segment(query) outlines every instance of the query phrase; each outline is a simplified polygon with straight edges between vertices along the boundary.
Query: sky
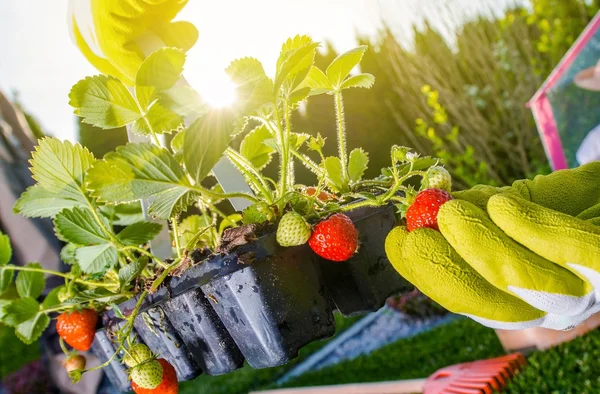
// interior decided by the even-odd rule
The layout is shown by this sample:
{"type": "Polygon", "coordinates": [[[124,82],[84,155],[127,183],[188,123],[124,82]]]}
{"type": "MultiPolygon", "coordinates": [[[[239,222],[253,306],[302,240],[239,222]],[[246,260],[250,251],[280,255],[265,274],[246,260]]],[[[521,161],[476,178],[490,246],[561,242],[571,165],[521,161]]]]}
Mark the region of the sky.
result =
{"type": "MultiPolygon", "coordinates": [[[[418,23],[422,16],[427,13],[442,29],[447,28],[446,20],[457,20],[452,14],[458,12],[467,16],[476,12],[497,12],[513,0],[490,1],[474,0],[453,0],[438,13],[441,0],[244,0],[227,0],[211,1],[191,0],[176,19],[193,22],[199,30],[199,40],[188,54],[184,75],[190,84],[208,100],[217,104],[230,98],[232,88],[223,71],[232,59],[247,56],[256,57],[263,62],[266,71],[272,75],[281,44],[288,37],[298,34],[308,34],[316,41],[330,40],[338,51],[345,51],[356,46],[356,33],[373,36],[381,27],[383,17],[399,36],[409,38],[411,23],[418,23]]],[[[86,76],[98,73],[85,59],[71,41],[67,21],[67,0],[0,0],[0,89],[10,94],[14,90],[18,91],[20,100],[28,111],[37,117],[46,131],[60,138],[75,140],[76,121],[68,102],[68,94],[72,85],[86,76]]]]}

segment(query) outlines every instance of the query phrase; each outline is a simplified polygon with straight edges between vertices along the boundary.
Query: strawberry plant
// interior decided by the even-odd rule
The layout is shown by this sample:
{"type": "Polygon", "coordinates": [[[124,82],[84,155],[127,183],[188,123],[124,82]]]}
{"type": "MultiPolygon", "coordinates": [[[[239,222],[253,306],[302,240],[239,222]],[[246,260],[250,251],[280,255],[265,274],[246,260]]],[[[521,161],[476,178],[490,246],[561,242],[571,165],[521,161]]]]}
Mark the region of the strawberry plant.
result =
{"type": "MultiPolygon", "coordinates": [[[[238,102],[231,108],[211,108],[203,102],[200,94],[181,81],[186,54],[178,48],[164,47],[150,54],[139,67],[131,88],[113,75],[93,75],[76,83],[69,94],[70,104],[82,121],[103,129],[127,126],[131,134],[146,138],[146,142],[131,142],[98,159],[80,145],[52,138],[41,139],[31,159],[31,171],[36,183],[24,192],[13,210],[29,218],[52,218],[57,236],[65,244],[60,257],[72,268],[66,273],[48,271],[35,262],[22,267],[9,264],[11,253],[8,237],[0,235],[0,293],[8,294],[0,299],[0,322],[15,328],[18,337],[28,343],[37,339],[57,313],[57,329],[62,341],[81,352],[90,349],[99,314],[108,309],[125,322],[113,333],[117,346],[115,353],[97,369],[106,366],[121,353],[135,386],[145,393],[163,386],[172,387],[173,368],[156,359],[132,334],[134,323],[148,294],[154,294],[170,277],[179,276],[198,262],[191,257],[194,253],[208,259],[212,251],[231,252],[232,232],[247,235],[255,230],[259,235],[276,231],[276,239],[283,248],[307,243],[319,256],[332,261],[347,261],[360,249],[358,233],[347,213],[362,207],[378,207],[397,203],[403,213],[416,194],[410,183],[421,178],[433,186],[449,188],[447,173],[439,168],[428,170],[437,160],[419,157],[407,148],[394,145],[390,155],[391,163],[375,179],[364,179],[370,156],[361,147],[348,151],[342,92],[354,88],[371,88],[375,79],[371,74],[350,74],[359,64],[366,49],[365,45],[341,54],[323,71],[313,65],[318,44],[306,36],[296,36],[283,43],[273,77],[267,76],[261,63],[255,58],[235,59],[225,71],[237,87],[238,102]],[[338,156],[324,157],[324,138],[292,131],[292,115],[309,97],[320,94],[332,95],[336,120],[338,156]],[[211,180],[213,168],[224,156],[243,176],[254,193],[225,192],[211,180]],[[162,259],[154,254],[149,244],[163,229],[154,219],[167,220],[171,235],[174,258],[162,259]],[[315,176],[314,186],[296,185],[295,165],[305,165],[315,176]],[[66,282],[38,302],[45,285],[44,274],[60,275],[66,282]],[[251,204],[241,212],[228,214],[227,199],[247,199],[251,204]],[[278,179],[267,177],[264,169],[277,157],[278,179]],[[137,304],[125,315],[117,305],[136,296],[137,304]],[[234,136],[243,136],[237,149],[232,143],[234,136]],[[164,144],[163,136],[170,136],[170,144],[164,144]]],[[[76,382],[85,371],[82,363],[70,363],[70,375],[76,382]]]]}

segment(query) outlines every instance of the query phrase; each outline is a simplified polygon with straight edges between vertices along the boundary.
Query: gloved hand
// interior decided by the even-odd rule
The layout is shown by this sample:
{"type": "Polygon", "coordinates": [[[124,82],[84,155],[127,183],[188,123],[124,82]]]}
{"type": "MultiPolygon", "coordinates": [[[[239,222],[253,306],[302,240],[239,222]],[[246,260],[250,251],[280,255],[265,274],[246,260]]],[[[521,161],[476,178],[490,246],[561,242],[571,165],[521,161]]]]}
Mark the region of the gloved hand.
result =
{"type": "Polygon", "coordinates": [[[387,236],[386,249],[388,257],[399,273],[414,284],[425,294],[452,312],[468,316],[486,326],[502,329],[522,329],[536,326],[560,330],[570,329],[600,310],[600,228],[594,224],[600,224],[600,161],[570,170],[564,170],[530,180],[518,180],[510,187],[498,188],[486,186],[478,186],[466,191],[453,193],[454,199],[441,206],[438,216],[439,231],[427,228],[420,228],[408,233],[405,227],[397,227],[387,236]]]}
{"type": "Polygon", "coordinates": [[[164,45],[188,51],[194,44],[199,36],[196,28],[189,22],[172,22],[172,20],[186,4],[188,0],[70,0],[70,14],[71,30],[76,44],[91,64],[104,74],[108,74],[120,79],[124,84],[133,85],[136,73],[145,58],[144,51],[140,46],[158,37],[164,45]]]}

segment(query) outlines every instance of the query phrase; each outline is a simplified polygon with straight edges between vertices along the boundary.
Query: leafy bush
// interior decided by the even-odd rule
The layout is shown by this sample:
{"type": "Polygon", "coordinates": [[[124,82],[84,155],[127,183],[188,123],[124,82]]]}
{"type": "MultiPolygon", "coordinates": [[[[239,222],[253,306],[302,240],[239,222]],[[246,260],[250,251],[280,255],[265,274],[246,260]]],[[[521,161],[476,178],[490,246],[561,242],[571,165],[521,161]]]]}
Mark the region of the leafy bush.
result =
{"type": "Polygon", "coordinates": [[[28,363],[37,359],[40,358],[39,343],[35,343],[30,345],[26,345],[19,340],[15,334],[14,329],[0,324],[0,353],[0,380],[12,372],[17,370],[28,363]]]}

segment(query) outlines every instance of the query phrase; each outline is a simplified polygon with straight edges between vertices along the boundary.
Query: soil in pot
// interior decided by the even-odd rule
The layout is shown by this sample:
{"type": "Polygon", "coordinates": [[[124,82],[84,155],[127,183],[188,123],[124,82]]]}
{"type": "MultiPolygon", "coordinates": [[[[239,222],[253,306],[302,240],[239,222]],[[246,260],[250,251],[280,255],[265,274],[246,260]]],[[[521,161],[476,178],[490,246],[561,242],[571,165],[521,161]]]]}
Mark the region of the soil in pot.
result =
{"type": "Polygon", "coordinates": [[[345,316],[356,315],[378,310],[382,307],[389,296],[410,291],[414,288],[409,282],[399,275],[387,258],[385,251],[385,239],[395,225],[395,218],[392,205],[382,208],[363,207],[346,214],[354,221],[359,237],[359,250],[352,258],[344,262],[334,262],[319,258],[319,265],[328,290],[337,309],[345,316]]]}
{"type": "Polygon", "coordinates": [[[300,348],[312,341],[329,337],[335,333],[335,322],[327,292],[316,265],[316,256],[307,245],[290,248],[281,248],[276,243],[275,234],[271,233],[238,248],[232,254],[249,263],[246,267],[224,277],[214,279],[201,287],[203,292],[252,368],[266,368],[284,364],[296,357],[300,348]]]}

